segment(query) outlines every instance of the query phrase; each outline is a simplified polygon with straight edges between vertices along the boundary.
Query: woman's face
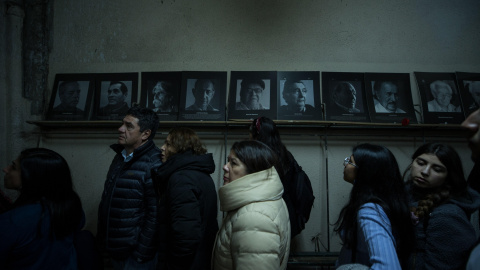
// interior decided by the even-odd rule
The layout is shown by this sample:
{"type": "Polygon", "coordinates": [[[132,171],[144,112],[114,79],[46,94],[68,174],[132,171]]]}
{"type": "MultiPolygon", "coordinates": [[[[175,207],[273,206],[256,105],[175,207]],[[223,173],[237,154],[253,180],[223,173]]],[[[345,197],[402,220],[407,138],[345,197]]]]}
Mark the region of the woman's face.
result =
{"type": "Polygon", "coordinates": [[[228,162],[223,166],[224,174],[223,181],[224,179],[224,185],[225,185],[233,181],[246,175],[247,173],[246,167],[244,163],[238,159],[238,158],[232,149],[228,157],[228,162]]]}
{"type": "Polygon", "coordinates": [[[169,134],[167,137],[167,138],[161,148],[162,156],[162,162],[166,162],[170,157],[174,155],[177,151],[173,145],[171,145],[170,136],[169,134]]]}
{"type": "Polygon", "coordinates": [[[422,188],[434,188],[443,185],[446,180],[448,173],[447,169],[444,164],[440,161],[436,155],[432,154],[423,154],[414,159],[411,168],[411,177],[415,186],[422,188]]]}
{"type": "Polygon", "coordinates": [[[19,158],[18,158],[5,168],[4,167],[3,171],[5,174],[4,178],[4,182],[5,188],[16,190],[20,190],[22,186],[21,175],[20,162],[19,158]]]}
{"type": "Polygon", "coordinates": [[[345,181],[350,183],[353,184],[356,178],[357,170],[357,166],[356,168],[355,161],[353,155],[348,158],[346,158],[344,162],[344,173],[343,171],[344,176],[343,178],[345,181]]]}

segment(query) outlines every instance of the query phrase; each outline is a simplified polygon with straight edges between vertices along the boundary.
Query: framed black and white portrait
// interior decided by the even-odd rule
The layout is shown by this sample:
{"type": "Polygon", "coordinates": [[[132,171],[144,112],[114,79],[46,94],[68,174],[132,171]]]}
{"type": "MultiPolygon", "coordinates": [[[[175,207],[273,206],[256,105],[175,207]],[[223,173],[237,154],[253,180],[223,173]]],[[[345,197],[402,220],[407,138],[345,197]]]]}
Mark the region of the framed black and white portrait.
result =
{"type": "Polygon", "coordinates": [[[322,120],[322,113],[320,101],[320,80],[318,71],[296,71],[288,72],[277,72],[277,120],[322,120]]]}
{"type": "Polygon", "coordinates": [[[141,93],[140,106],[149,108],[156,112],[161,121],[176,121],[178,118],[182,74],[181,72],[141,72],[141,93]]]}
{"type": "Polygon", "coordinates": [[[94,74],[56,74],[51,99],[47,113],[46,120],[88,120],[91,107],[91,102],[94,90],[94,74]]]}
{"type": "Polygon", "coordinates": [[[266,71],[232,71],[230,81],[229,101],[228,106],[228,119],[252,119],[264,116],[274,120],[276,119],[277,97],[276,93],[277,87],[276,72],[266,71]]]}
{"type": "Polygon", "coordinates": [[[480,73],[456,72],[457,82],[460,94],[460,97],[462,101],[464,112],[464,116],[466,117],[476,110],[480,109],[480,73]]]}
{"type": "Polygon", "coordinates": [[[196,72],[188,71],[186,72],[182,72],[182,85],[180,99],[180,107],[179,120],[190,121],[196,120],[211,121],[225,121],[226,87],[227,72],[212,72],[204,71],[196,72]]]}
{"type": "Polygon", "coordinates": [[[421,99],[423,116],[425,124],[460,124],[465,118],[465,116],[461,105],[461,101],[457,86],[456,77],[455,73],[418,72],[414,72],[421,99]]]}
{"type": "Polygon", "coordinates": [[[368,110],[371,122],[386,123],[402,123],[406,122],[411,123],[417,123],[417,121],[413,104],[410,80],[410,73],[365,73],[365,87],[368,110]]]}
{"type": "Polygon", "coordinates": [[[370,122],[365,95],[364,73],[344,72],[322,72],[322,101],[325,107],[325,120],[330,121],[365,122],[370,122]]]}
{"type": "Polygon", "coordinates": [[[138,73],[105,73],[96,75],[96,90],[94,106],[94,118],[98,120],[122,120],[125,116],[128,110],[133,104],[137,103],[138,85],[138,73]]]}

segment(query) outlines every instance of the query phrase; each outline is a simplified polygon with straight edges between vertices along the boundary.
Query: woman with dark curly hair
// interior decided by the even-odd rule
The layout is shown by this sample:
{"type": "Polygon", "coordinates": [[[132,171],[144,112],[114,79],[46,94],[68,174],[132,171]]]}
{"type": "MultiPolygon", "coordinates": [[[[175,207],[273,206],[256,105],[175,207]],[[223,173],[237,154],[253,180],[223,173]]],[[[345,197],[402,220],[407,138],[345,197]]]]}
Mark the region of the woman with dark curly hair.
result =
{"type": "Polygon", "coordinates": [[[161,149],[163,164],[158,168],[154,181],[159,197],[159,221],[160,225],[159,232],[159,256],[157,269],[210,269],[210,260],[216,234],[218,230],[217,215],[217,196],[214,182],[210,175],[215,171],[215,165],[212,154],[208,152],[193,129],[178,127],[170,131],[161,149]]]}
{"type": "Polygon", "coordinates": [[[467,186],[460,158],[456,151],[450,146],[439,143],[429,143],[420,146],[412,156],[412,163],[406,171],[410,170],[410,175],[407,183],[408,191],[411,196],[411,209],[416,225],[416,246],[409,262],[409,269],[464,269],[471,249],[474,245],[476,240],[474,228],[470,222],[470,214],[480,207],[480,195],[475,191],[467,186]]]}

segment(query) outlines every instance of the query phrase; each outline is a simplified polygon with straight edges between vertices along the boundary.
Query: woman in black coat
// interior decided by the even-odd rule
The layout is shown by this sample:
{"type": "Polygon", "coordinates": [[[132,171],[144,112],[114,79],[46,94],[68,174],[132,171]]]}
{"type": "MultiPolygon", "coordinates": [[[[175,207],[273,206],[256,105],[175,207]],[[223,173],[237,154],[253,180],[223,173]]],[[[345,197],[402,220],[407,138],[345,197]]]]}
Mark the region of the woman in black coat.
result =
{"type": "Polygon", "coordinates": [[[157,269],[210,269],[211,255],[216,234],[218,230],[217,215],[217,197],[215,185],[210,175],[214,172],[215,166],[212,155],[207,151],[194,131],[188,128],[179,127],[170,131],[164,144],[161,148],[162,152],[162,164],[156,172],[155,183],[159,196],[159,220],[160,224],[159,235],[159,257],[157,269]]]}

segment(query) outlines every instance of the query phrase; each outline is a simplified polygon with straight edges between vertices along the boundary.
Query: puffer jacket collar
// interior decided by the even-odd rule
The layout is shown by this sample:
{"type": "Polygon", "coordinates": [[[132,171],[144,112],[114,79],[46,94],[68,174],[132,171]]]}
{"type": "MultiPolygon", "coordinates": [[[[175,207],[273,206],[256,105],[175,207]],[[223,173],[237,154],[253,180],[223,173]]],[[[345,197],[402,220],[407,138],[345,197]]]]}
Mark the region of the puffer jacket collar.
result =
{"type": "Polygon", "coordinates": [[[237,209],[253,202],[270,201],[281,199],[283,192],[283,187],[278,174],[274,167],[271,167],[270,169],[247,175],[229,183],[219,189],[220,209],[226,212],[237,209]]]}
{"type": "MultiPolygon", "coordinates": [[[[132,163],[140,157],[146,152],[150,150],[151,148],[155,147],[153,140],[149,140],[142,145],[134,150],[133,154],[133,158],[127,163],[132,163]]],[[[118,154],[121,155],[122,151],[125,149],[123,145],[119,144],[113,144],[109,147],[113,150],[118,154]]]]}
{"type": "Polygon", "coordinates": [[[191,170],[200,171],[205,173],[209,175],[215,171],[215,164],[211,153],[200,155],[195,155],[190,150],[183,153],[178,153],[169,158],[166,162],[159,167],[157,171],[157,174],[160,179],[169,179],[172,174],[184,170],[191,170]]]}

